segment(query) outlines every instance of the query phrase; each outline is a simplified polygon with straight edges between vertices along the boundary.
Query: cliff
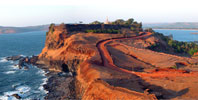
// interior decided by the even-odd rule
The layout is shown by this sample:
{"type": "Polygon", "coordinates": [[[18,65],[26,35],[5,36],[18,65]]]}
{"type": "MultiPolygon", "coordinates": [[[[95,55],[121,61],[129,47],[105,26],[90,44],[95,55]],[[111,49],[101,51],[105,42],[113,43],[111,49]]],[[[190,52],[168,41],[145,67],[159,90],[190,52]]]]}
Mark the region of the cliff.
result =
{"type": "MultiPolygon", "coordinates": [[[[46,42],[45,47],[42,52],[39,56],[39,59],[45,62],[45,64],[49,65],[49,69],[53,71],[58,71],[58,72],[62,71],[76,73],[75,80],[75,98],[86,100],[105,99],[103,100],[109,99],[113,99],[111,100],[118,99],[151,99],[155,96],[152,95],[141,93],[124,88],[111,85],[110,86],[110,82],[117,81],[117,79],[121,78],[125,78],[136,77],[132,75],[122,75],[122,73],[116,72],[113,70],[103,67],[99,52],[98,51],[96,47],[96,45],[99,41],[110,38],[118,37],[122,37],[122,35],[120,34],[100,34],[86,33],[68,34],[68,29],[66,27],[58,26],[54,26],[52,30],[53,31],[49,31],[47,36],[46,37],[46,42]]],[[[141,89],[142,93],[143,92],[145,91],[141,89]]],[[[98,26],[94,26],[92,27],[96,27],[98,26]]],[[[83,26],[78,26],[81,27],[83,26]]],[[[139,88],[141,87],[136,87],[139,88]]]]}
{"type": "Polygon", "coordinates": [[[72,81],[63,84],[68,92],[63,93],[59,99],[71,99],[94,100],[113,100],[117,99],[130,100],[143,100],[166,99],[181,98],[185,99],[190,98],[194,98],[198,97],[194,92],[198,88],[196,85],[197,79],[195,79],[196,74],[189,72],[177,70],[167,69],[160,70],[159,68],[167,68],[172,66],[176,64],[185,64],[186,66],[196,64],[197,59],[191,59],[183,57],[174,56],[169,54],[155,52],[147,49],[146,48],[150,46],[156,42],[163,41],[156,37],[151,34],[148,34],[141,32],[137,34],[133,33],[126,37],[122,34],[90,33],[85,33],[85,30],[90,29],[120,29],[124,27],[120,26],[114,26],[108,25],[104,26],[100,25],[65,25],[61,24],[63,25],[57,26],[52,25],[47,33],[45,47],[39,55],[39,62],[48,65],[48,69],[52,71],[59,72],[72,72],[72,81]],[[179,87],[180,82],[188,79],[187,83],[183,83],[183,87],[179,87]],[[189,85],[189,80],[193,78],[195,80],[189,85]],[[194,94],[192,95],[189,98],[189,94],[194,94]],[[163,59],[159,59],[162,55],[163,59]],[[179,78],[171,78],[177,76],[179,78]],[[186,88],[189,86],[188,90],[186,88]],[[184,76],[188,78],[184,78],[184,76]]]}

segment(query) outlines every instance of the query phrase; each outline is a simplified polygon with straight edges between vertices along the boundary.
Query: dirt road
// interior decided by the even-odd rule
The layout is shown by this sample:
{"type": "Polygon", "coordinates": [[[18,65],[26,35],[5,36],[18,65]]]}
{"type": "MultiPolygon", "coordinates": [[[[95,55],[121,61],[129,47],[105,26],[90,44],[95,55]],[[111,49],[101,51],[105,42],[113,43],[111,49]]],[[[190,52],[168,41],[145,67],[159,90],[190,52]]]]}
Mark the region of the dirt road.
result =
{"type": "Polygon", "coordinates": [[[114,38],[103,40],[97,43],[97,45],[96,45],[100,54],[102,61],[103,65],[106,67],[108,67],[115,70],[130,74],[135,74],[141,77],[174,77],[178,76],[185,77],[194,76],[198,76],[198,73],[196,72],[189,72],[181,70],[172,69],[168,69],[164,70],[153,71],[149,73],[141,72],[137,72],[131,71],[121,68],[117,67],[114,63],[111,56],[110,55],[106,47],[105,46],[107,43],[112,42],[117,40],[132,39],[143,39],[148,37],[153,34],[149,32],[142,33],[144,32],[140,33],[142,35],[130,37],[126,37],[114,38]]]}

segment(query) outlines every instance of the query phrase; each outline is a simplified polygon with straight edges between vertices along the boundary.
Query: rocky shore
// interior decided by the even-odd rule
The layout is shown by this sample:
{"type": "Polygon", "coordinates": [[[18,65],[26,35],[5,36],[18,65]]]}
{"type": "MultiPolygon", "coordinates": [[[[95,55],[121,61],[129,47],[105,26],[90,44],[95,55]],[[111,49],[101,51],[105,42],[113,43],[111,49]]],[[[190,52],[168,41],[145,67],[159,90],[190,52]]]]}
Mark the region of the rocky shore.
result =
{"type": "Polygon", "coordinates": [[[39,68],[43,69],[43,70],[48,73],[46,75],[48,78],[47,84],[46,84],[43,86],[45,90],[49,91],[48,92],[45,98],[47,100],[66,100],[64,99],[73,100],[73,99],[77,100],[75,94],[76,94],[75,91],[75,79],[74,74],[70,72],[66,72],[52,71],[48,69],[47,65],[43,64],[42,61],[37,60],[34,64],[39,68]]]}
{"type": "MultiPolygon", "coordinates": [[[[44,84],[43,86],[46,91],[48,91],[48,92],[45,98],[47,100],[61,100],[66,98],[70,100],[73,99],[75,99],[76,100],[74,87],[75,81],[74,74],[70,72],[62,72],[50,71],[47,66],[48,65],[43,64],[43,62],[38,59],[38,56],[26,57],[19,55],[15,56],[6,57],[6,60],[18,61],[18,64],[16,66],[20,69],[24,69],[28,70],[28,65],[32,65],[36,66],[41,69],[45,71],[47,73],[46,75],[48,78],[47,84],[44,84]]],[[[18,99],[22,98],[18,95],[16,94],[12,95],[18,99]]]]}
{"type": "MultiPolygon", "coordinates": [[[[68,28],[64,25],[59,26],[51,26],[46,38],[45,46],[42,51],[38,56],[34,64],[48,72],[48,83],[43,87],[49,92],[45,98],[51,100],[76,100],[80,99],[85,100],[143,100],[170,99],[182,99],[197,98],[198,96],[195,91],[197,91],[197,74],[189,73],[183,73],[182,70],[189,69],[196,70],[197,62],[197,58],[188,58],[149,50],[148,47],[156,43],[161,43],[164,47],[168,47],[166,43],[161,37],[151,34],[148,36],[143,37],[142,32],[135,34],[129,34],[129,37],[133,35],[133,39],[119,38],[125,36],[122,34],[108,34],[82,33],[72,34],[68,32],[68,28]],[[165,69],[171,67],[173,68],[177,64],[181,69],[165,69]],[[102,49],[97,45],[103,41],[107,41],[101,47],[102,49]],[[104,57],[109,60],[100,59],[104,57]],[[180,67],[179,65],[186,65],[184,67],[180,67]],[[165,70],[157,70],[161,68],[165,70]],[[183,86],[180,86],[182,81],[183,86]],[[114,40],[118,38],[121,40],[114,40]]],[[[75,28],[79,25],[73,27],[75,28]]]]}

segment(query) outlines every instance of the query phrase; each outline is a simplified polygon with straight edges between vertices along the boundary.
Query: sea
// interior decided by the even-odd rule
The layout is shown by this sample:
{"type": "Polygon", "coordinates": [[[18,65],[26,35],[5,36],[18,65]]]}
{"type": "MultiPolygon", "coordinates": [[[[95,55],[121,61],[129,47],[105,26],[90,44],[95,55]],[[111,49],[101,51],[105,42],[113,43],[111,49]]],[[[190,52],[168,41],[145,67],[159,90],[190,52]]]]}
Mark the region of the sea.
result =
{"type": "Polygon", "coordinates": [[[175,40],[187,42],[198,42],[198,34],[191,34],[194,33],[198,33],[198,30],[183,30],[169,29],[155,29],[154,31],[161,33],[162,33],[166,36],[172,35],[173,36],[173,40],[175,40]]]}
{"type": "Polygon", "coordinates": [[[47,81],[47,77],[45,76],[46,72],[41,69],[37,68],[37,66],[35,66],[29,65],[29,69],[27,70],[23,69],[19,69],[16,65],[19,61],[8,61],[5,59],[6,57],[20,55],[25,57],[26,56],[38,55],[42,50],[44,46],[45,42],[45,31],[37,31],[33,32],[20,33],[10,34],[0,34],[0,100],[17,100],[16,98],[11,95],[16,94],[18,94],[22,99],[23,100],[43,100],[48,91],[44,90],[43,86],[47,81]]]}
{"type": "MultiPolygon", "coordinates": [[[[23,98],[20,100],[43,100],[46,95],[49,92],[44,90],[43,85],[46,84],[48,78],[45,76],[46,72],[41,69],[37,68],[37,66],[33,66],[31,65],[29,66],[29,70],[21,69],[17,68],[16,64],[19,62],[15,61],[8,61],[4,58],[11,56],[19,55],[24,56],[28,56],[37,55],[41,52],[45,42],[45,35],[46,31],[33,31],[35,32],[30,32],[11,34],[0,34],[0,100],[17,100],[16,98],[11,95],[16,94],[17,94],[23,98]]],[[[190,34],[193,33],[198,33],[198,31],[196,30],[163,30],[159,29],[154,31],[162,33],[165,35],[169,35],[172,34],[174,40],[190,42],[194,41],[198,41],[198,34],[190,34]]]]}

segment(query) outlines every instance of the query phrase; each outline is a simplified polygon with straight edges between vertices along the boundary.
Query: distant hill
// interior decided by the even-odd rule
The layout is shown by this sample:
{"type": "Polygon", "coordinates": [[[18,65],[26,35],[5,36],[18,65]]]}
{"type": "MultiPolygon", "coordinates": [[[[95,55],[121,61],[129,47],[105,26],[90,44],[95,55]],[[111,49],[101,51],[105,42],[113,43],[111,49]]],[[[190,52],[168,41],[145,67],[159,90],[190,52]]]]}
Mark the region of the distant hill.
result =
{"type": "Polygon", "coordinates": [[[198,22],[178,22],[176,23],[159,23],[147,24],[143,24],[143,28],[147,28],[160,29],[198,29],[198,22]]]}
{"type": "Polygon", "coordinates": [[[6,27],[0,26],[0,34],[4,34],[17,33],[27,32],[34,31],[45,31],[46,30],[47,32],[49,25],[38,25],[40,26],[35,26],[21,27],[6,27]]]}

